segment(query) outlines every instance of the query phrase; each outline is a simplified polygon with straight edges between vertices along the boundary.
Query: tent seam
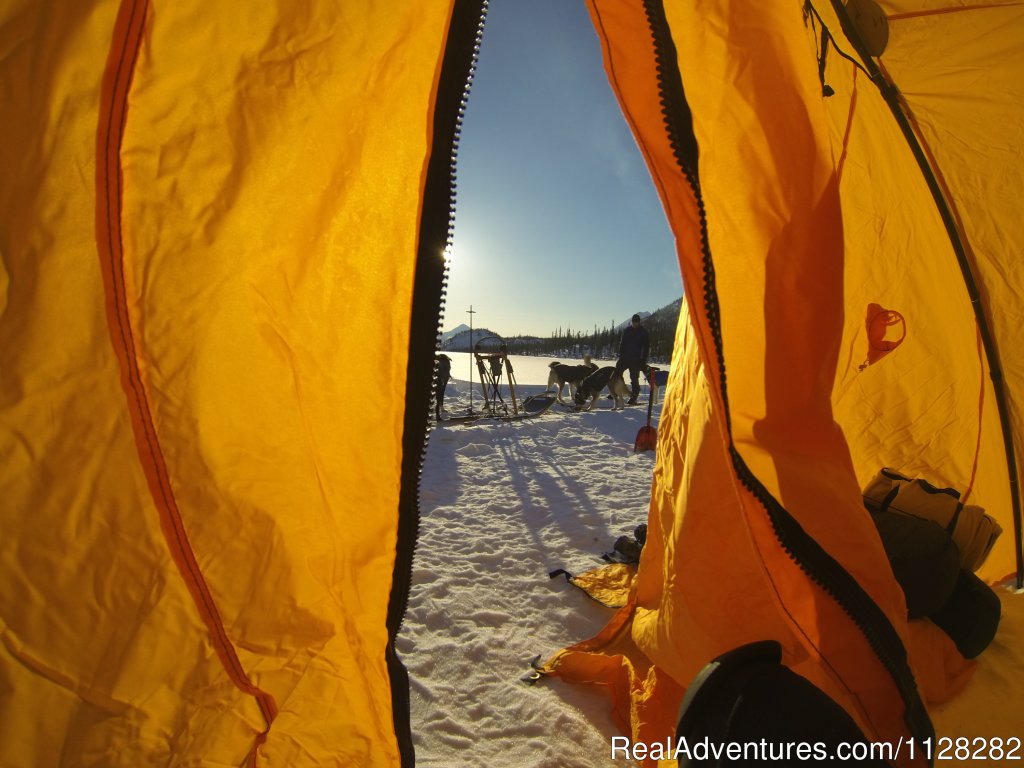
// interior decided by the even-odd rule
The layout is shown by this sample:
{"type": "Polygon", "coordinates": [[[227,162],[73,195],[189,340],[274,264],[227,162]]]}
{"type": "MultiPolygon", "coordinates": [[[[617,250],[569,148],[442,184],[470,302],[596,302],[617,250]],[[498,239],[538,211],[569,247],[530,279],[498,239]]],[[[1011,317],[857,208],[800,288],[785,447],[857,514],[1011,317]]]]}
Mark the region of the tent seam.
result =
{"type": "Polygon", "coordinates": [[[171,554],[210,634],[213,645],[229,678],[242,691],[255,697],[267,727],[259,735],[249,755],[254,766],[258,747],[264,742],[277,710],[273,697],[256,686],[249,680],[228,635],[221,616],[192,549],[170,483],[169,475],[143,385],[135,340],[132,331],[124,280],[123,203],[123,181],[120,154],[127,114],[128,96],[140,49],[148,8],[148,0],[123,0],[118,12],[102,87],[97,136],[97,247],[106,295],[106,304],[112,344],[121,368],[121,376],[138,452],[152,496],[160,515],[162,529],[171,554]]]}
{"type": "Polygon", "coordinates": [[[993,10],[1013,7],[1024,5],[1021,1],[1014,3],[993,3],[970,6],[953,6],[942,8],[888,15],[887,20],[891,22],[936,15],[983,10],[993,10]]]}

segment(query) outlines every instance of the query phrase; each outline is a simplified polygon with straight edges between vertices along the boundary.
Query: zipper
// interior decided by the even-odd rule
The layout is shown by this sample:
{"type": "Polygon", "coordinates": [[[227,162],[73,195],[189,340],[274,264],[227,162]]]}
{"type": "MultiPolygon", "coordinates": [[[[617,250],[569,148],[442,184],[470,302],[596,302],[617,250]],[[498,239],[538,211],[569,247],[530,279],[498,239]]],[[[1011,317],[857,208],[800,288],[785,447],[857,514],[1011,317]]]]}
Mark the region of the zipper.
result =
{"type": "Polygon", "coordinates": [[[411,768],[415,762],[411,731],[409,678],[394,646],[408,606],[420,519],[419,488],[427,445],[435,354],[441,335],[441,323],[449,268],[444,255],[451,245],[454,228],[456,184],[456,160],[464,112],[477,62],[488,2],[484,0],[454,0],[437,87],[432,138],[423,195],[413,289],[407,369],[396,553],[386,624],[389,636],[386,658],[391,686],[393,719],[402,768],[411,768]]]}
{"type": "Polygon", "coordinates": [[[708,238],[706,216],[698,174],[699,151],[692,123],[692,113],[685,97],[676,50],[665,15],[663,0],[644,0],[643,4],[653,38],[665,127],[677,162],[691,188],[698,208],[703,256],[704,306],[716,353],[732,465],[738,479],[763,507],[780,546],[808,578],[822,589],[838,604],[864,636],[876,657],[891,677],[905,705],[905,722],[912,735],[920,741],[934,738],[934,729],[920,696],[900,637],[884,613],[860,585],[798,522],[767,489],[747,466],[732,440],[732,436],[722,335],[713,261],[708,238]]]}

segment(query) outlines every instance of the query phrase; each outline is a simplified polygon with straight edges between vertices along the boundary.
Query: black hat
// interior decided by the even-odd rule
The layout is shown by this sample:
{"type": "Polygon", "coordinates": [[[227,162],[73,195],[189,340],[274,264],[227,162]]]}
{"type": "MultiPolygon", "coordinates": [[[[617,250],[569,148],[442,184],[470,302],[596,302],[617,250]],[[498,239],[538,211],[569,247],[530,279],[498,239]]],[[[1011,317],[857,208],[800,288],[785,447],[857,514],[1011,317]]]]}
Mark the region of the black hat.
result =
{"type": "Polygon", "coordinates": [[[632,317],[632,322],[640,322],[641,318],[639,314],[634,314],[632,317]]]}

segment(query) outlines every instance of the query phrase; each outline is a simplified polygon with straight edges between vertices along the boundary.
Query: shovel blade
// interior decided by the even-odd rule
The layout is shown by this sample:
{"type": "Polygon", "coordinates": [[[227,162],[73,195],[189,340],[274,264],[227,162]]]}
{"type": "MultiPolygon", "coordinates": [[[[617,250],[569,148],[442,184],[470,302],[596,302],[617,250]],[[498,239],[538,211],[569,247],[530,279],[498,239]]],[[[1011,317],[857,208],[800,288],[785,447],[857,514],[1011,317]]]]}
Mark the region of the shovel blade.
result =
{"type": "Polygon", "coordinates": [[[651,426],[644,426],[639,431],[637,435],[634,448],[634,452],[655,451],[657,444],[657,432],[655,428],[651,426]]]}

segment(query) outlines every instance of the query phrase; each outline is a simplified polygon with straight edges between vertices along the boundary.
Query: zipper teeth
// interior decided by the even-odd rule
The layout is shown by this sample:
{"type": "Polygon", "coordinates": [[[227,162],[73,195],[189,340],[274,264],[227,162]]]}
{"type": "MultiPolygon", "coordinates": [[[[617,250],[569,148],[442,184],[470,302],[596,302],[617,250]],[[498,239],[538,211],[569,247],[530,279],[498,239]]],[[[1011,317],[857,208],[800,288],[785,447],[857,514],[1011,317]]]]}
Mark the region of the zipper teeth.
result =
{"type": "MultiPolygon", "coordinates": [[[[448,218],[445,249],[443,257],[443,272],[440,290],[440,301],[436,320],[434,350],[439,350],[443,333],[443,321],[447,299],[447,293],[451,266],[448,258],[454,238],[457,203],[457,183],[458,153],[464,119],[471,89],[478,63],[489,4],[489,0],[481,0],[469,65],[463,85],[450,146],[448,218]]],[[[418,511],[419,507],[419,496],[430,434],[434,428],[428,417],[426,431],[420,450],[417,466],[416,490],[418,511]]],[[[410,571],[415,558],[415,551],[419,541],[420,518],[417,513],[415,536],[410,561],[410,571]]],[[[403,621],[409,598],[408,591],[402,613],[403,621]]],[[[431,355],[434,359],[434,377],[436,377],[436,355],[431,355]]]]}
{"type": "MultiPolygon", "coordinates": [[[[457,188],[456,178],[458,150],[465,112],[479,57],[489,0],[479,0],[472,48],[461,89],[448,148],[447,217],[444,254],[436,256],[443,264],[437,295],[438,301],[433,338],[430,353],[432,374],[430,378],[431,386],[436,377],[436,350],[440,345],[450,266],[446,255],[452,246],[455,224],[457,188]]],[[[415,466],[415,498],[411,501],[414,511],[410,521],[410,541],[406,566],[400,574],[396,568],[395,581],[399,582],[400,602],[389,606],[389,627],[392,645],[400,632],[410,599],[412,575],[420,532],[419,496],[432,426],[428,414],[433,402],[433,385],[425,397],[419,398],[407,396],[406,433],[404,452],[410,450],[408,434],[409,409],[424,411],[412,415],[422,426],[415,466]]],[[[418,333],[415,322],[410,337],[410,353],[417,347],[417,337],[421,337],[425,346],[428,342],[426,327],[418,333]]],[[[457,23],[454,17],[471,4],[455,1],[453,12],[453,19],[447,45],[451,48],[453,31],[457,23]]],[[[445,109],[439,103],[436,110],[445,109]]],[[[422,288],[418,284],[414,290],[418,291],[422,288]]],[[[403,485],[408,481],[403,476],[403,485]]]]}
{"type": "Polygon", "coordinates": [[[693,192],[697,206],[703,257],[703,273],[705,293],[704,308],[714,341],[725,411],[727,429],[731,435],[731,413],[728,407],[727,376],[725,364],[714,267],[710,254],[706,213],[697,172],[698,148],[695,137],[684,138],[676,117],[681,113],[692,117],[681,88],[669,88],[667,72],[671,63],[666,61],[666,51],[674,51],[674,45],[669,34],[663,7],[653,0],[644,0],[644,7],[654,44],[663,117],[670,144],[677,162],[693,192]]]}
{"type": "Polygon", "coordinates": [[[388,643],[384,651],[391,687],[393,724],[401,768],[412,768],[416,761],[411,725],[411,700],[408,674],[397,653],[396,644],[410,600],[414,563],[420,530],[420,492],[430,430],[429,414],[435,377],[435,351],[438,346],[449,268],[444,254],[450,249],[454,229],[457,152],[463,117],[480,50],[487,0],[453,0],[443,47],[433,107],[433,132],[426,163],[413,283],[408,344],[395,559],[386,617],[388,643]]]}
{"type": "Polygon", "coordinates": [[[692,190],[698,207],[703,257],[704,307],[716,352],[731,461],[739,479],[764,508],[779,544],[805,575],[829,595],[859,629],[877,657],[892,678],[907,708],[905,720],[912,733],[923,738],[935,734],[907,663],[906,650],[888,619],[848,572],[805,532],[796,520],[770,493],[747,467],[732,441],[732,436],[720,311],[718,303],[714,268],[708,236],[706,213],[697,173],[697,149],[695,137],[686,137],[679,125],[679,115],[691,116],[681,85],[669,81],[668,73],[679,70],[662,4],[656,0],[644,0],[644,6],[653,39],[664,122],[674,155],[692,190]]]}
{"type": "MultiPolygon", "coordinates": [[[[489,0],[482,0],[471,58],[457,113],[451,147],[450,176],[449,186],[450,194],[449,213],[443,274],[440,296],[440,305],[437,319],[435,345],[435,350],[440,348],[443,332],[443,320],[446,307],[450,268],[450,263],[447,256],[453,244],[454,238],[457,203],[457,177],[458,153],[465,113],[473,81],[476,73],[489,4],[489,0]]],[[[426,441],[424,447],[424,455],[426,450],[426,441]]],[[[423,462],[421,458],[421,470],[423,462]]]]}

